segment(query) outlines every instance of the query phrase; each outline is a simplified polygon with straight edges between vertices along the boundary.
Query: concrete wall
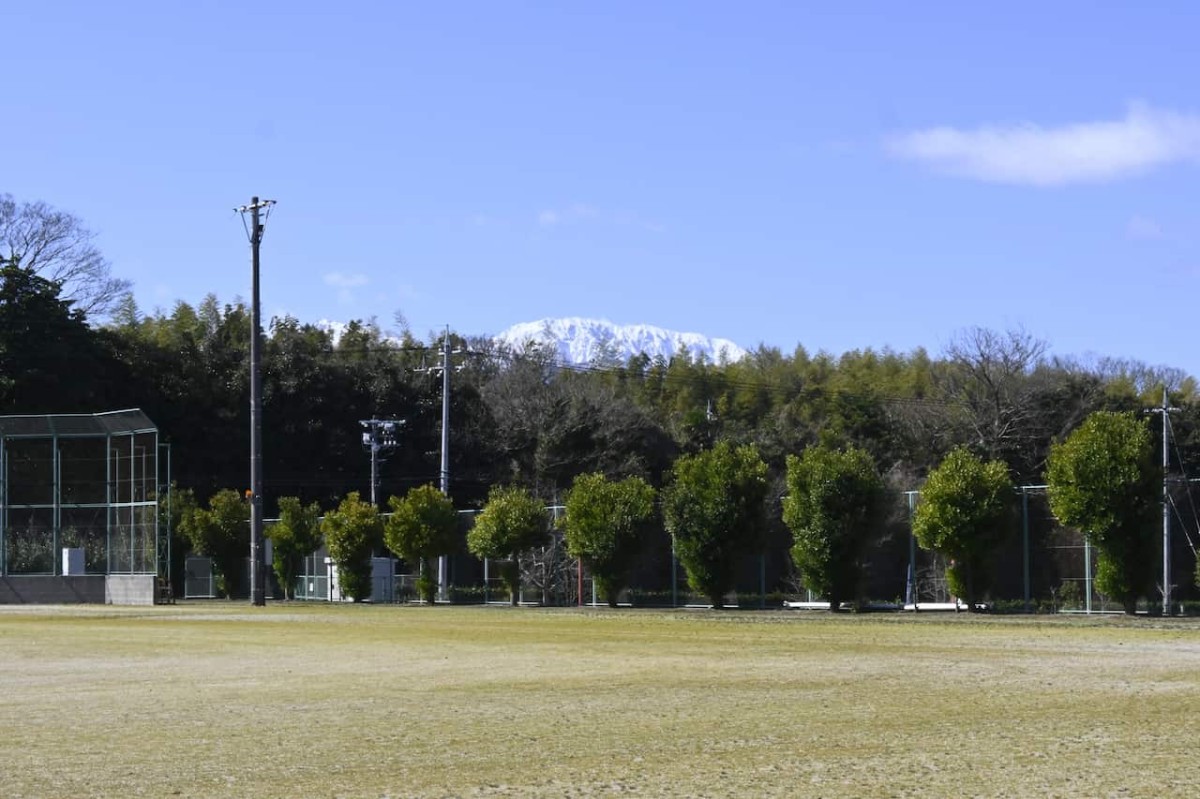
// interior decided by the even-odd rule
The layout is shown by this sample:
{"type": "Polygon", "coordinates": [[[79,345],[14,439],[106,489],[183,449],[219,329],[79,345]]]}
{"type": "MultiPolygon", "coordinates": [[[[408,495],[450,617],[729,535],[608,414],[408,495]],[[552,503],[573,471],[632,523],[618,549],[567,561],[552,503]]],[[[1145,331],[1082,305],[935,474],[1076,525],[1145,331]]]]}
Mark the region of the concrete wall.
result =
{"type": "Polygon", "coordinates": [[[77,576],[21,575],[0,577],[0,604],[92,604],[153,605],[156,597],[156,579],[154,575],[95,575],[77,576]]]}
{"type": "Polygon", "coordinates": [[[108,575],[106,579],[105,604],[128,605],[155,605],[156,593],[156,577],[152,575],[108,575]]]}

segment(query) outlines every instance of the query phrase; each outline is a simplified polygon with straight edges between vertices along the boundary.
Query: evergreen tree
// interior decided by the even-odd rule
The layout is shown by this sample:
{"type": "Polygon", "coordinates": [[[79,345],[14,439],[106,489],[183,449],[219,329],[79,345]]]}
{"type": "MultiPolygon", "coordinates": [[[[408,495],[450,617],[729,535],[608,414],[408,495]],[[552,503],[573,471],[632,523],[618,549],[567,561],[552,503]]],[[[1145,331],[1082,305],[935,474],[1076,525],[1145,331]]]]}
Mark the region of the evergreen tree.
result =
{"type": "Polygon", "coordinates": [[[316,501],[305,506],[298,497],[288,496],[279,498],[280,515],[277,522],[269,527],[265,533],[272,543],[273,570],[287,600],[293,599],[296,579],[303,558],[315,551],[320,545],[320,506],[316,501]]]}
{"type": "Polygon", "coordinates": [[[360,499],[358,492],[349,492],[336,509],[326,514],[320,527],[330,556],[336,566],[340,593],[357,603],[369,598],[371,594],[371,557],[382,546],[383,524],[376,507],[360,499]]]}
{"type": "Polygon", "coordinates": [[[722,608],[725,594],[734,588],[737,566],[742,556],[760,551],[766,528],[764,505],[767,492],[767,468],[753,445],[735,447],[728,442],[720,442],[714,448],[677,459],[663,497],[664,516],[668,530],[674,538],[676,554],[687,572],[689,585],[710,599],[714,607],[722,608]]]}
{"type": "Polygon", "coordinates": [[[549,519],[543,504],[526,490],[515,486],[501,486],[491,489],[487,503],[477,518],[467,537],[468,550],[480,558],[496,559],[509,558],[501,573],[508,586],[512,605],[516,606],[519,600],[520,580],[518,557],[520,553],[539,545],[545,540],[549,526],[549,519]]]}
{"type": "Polygon", "coordinates": [[[1131,413],[1096,412],[1063,442],[1053,446],[1046,476],[1051,510],[1062,524],[1081,530],[1099,550],[1096,579],[1097,589],[1121,602],[1127,615],[1135,613],[1137,600],[1153,585],[1154,537],[1162,473],[1154,461],[1154,450],[1146,424],[1131,413]]]}
{"type": "Polygon", "coordinates": [[[194,508],[180,519],[180,531],[190,542],[194,553],[211,557],[218,577],[218,591],[230,599],[244,590],[245,565],[249,552],[249,530],[250,512],[249,503],[233,489],[225,489],[211,496],[207,508],[194,508]]]}
{"type": "Polygon", "coordinates": [[[458,515],[450,499],[432,485],[425,485],[411,490],[403,499],[393,496],[388,499],[393,512],[385,524],[385,541],[389,549],[409,561],[419,565],[418,592],[424,601],[433,605],[437,584],[432,564],[434,558],[453,553],[459,545],[458,528],[458,515]]]}
{"type": "Polygon", "coordinates": [[[578,475],[567,495],[562,523],[570,556],[584,561],[592,575],[598,591],[611,607],[616,607],[618,594],[627,585],[630,572],[648,526],[654,516],[655,490],[641,478],[633,477],[613,482],[600,473],[578,475]]]}
{"type": "Polygon", "coordinates": [[[884,485],[869,455],[859,449],[837,450],[819,446],[807,449],[801,457],[787,456],[787,494],[783,502],[783,519],[794,535],[792,558],[807,587],[830,600],[830,610],[837,610],[843,600],[857,599],[862,576],[862,559],[866,545],[883,521],[886,495],[884,485]]]}
{"type": "Polygon", "coordinates": [[[1011,529],[1014,488],[1003,463],[999,461],[985,462],[963,446],[953,450],[929,476],[924,486],[913,519],[913,532],[923,548],[941,553],[950,559],[947,576],[951,590],[966,601],[968,609],[974,613],[991,577],[988,566],[990,556],[1011,529]]]}

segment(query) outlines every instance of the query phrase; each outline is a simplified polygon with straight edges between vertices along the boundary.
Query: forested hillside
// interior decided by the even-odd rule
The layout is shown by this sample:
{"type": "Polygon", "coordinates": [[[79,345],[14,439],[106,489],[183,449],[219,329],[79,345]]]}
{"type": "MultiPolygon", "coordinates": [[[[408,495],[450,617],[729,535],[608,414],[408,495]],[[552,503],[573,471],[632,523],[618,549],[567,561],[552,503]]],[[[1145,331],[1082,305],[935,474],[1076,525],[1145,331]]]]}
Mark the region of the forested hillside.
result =
{"type": "MultiPolygon", "coordinates": [[[[1047,357],[1044,344],[1023,332],[963,331],[942,354],[865,350],[836,355],[760,347],[740,362],[720,366],[680,355],[669,360],[634,358],[622,367],[564,368],[537,350],[516,356],[486,340],[453,337],[456,366],[451,382],[451,488],[459,506],[476,504],[494,482],[520,482],[551,501],[583,472],[642,476],[656,486],[674,459],[724,440],[757,445],[777,482],[786,456],[817,442],[861,447],[871,454],[896,488],[913,488],[957,444],[1006,463],[1016,484],[1041,482],[1051,443],[1062,439],[1094,410],[1139,410],[1159,404],[1164,383],[1181,412],[1172,419],[1184,464],[1197,462],[1197,396],[1195,380],[1177,370],[1103,359],[1085,363],[1047,357]]],[[[242,487],[247,478],[249,313],[245,306],[208,297],[195,307],[180,302],[170,314],[142,315],[128,303],[103,327],[91,327],[51,282],[12,265],[5,269],[0,305],[0,350],[4,360],[0,413],[59,413],[141,406],[155,421],[172,447],[175,480],[203,497],[222,487],[242,487]]],[[[352,322],[336,343],[328,331],[286,317],[270,322],[264,354],[264,446],[267,499],[290,494],[330,504],[349,490],[366,488],[369,462],[362,449],[359,420],[379,415],[407,419],[400,445],[381,471],[384,495],[437,479],[442,380],[422,368],[439,363],[441,341],[387,336],[372,322],[352,322]]]]}

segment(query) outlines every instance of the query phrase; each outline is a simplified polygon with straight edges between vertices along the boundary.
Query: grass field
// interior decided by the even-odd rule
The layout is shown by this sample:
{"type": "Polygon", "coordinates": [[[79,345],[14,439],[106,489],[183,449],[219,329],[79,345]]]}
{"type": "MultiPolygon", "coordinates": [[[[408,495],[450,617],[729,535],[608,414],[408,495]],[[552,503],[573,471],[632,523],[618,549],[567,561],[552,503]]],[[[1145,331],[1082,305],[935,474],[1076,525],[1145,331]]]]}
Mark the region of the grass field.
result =
{"type": "Polygon", "coordinates": [[[276,604],[265,609],[220,602],[155,608],[0,608],[0,797],[78,797],[729,796],[899,797],[904,796],[1189,796],[1200,786],[1200,628],[1192,621],[866,615],[388,607],[276,604]]]}

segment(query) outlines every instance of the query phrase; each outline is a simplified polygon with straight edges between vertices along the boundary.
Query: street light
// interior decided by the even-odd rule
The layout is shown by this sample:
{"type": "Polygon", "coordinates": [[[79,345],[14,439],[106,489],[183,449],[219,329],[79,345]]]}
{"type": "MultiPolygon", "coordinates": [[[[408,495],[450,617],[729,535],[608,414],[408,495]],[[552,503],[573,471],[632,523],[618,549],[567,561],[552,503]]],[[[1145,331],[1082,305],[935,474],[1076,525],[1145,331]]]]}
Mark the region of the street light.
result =
{"type": "Polygon", "coordinates": [[[362,439],[363,448],[371,454],[371,482],[370,493],[372,506],[377,506],[377,490],[379,482],[379,465],[386,460],[382,455],[395,449],[399,446],[398,437],[400,428],[405,424],[405,420],[372,418],[367,420],[360,420],[360,424],[363,428],[362,439]]]}

